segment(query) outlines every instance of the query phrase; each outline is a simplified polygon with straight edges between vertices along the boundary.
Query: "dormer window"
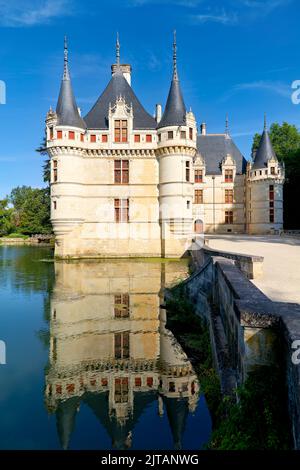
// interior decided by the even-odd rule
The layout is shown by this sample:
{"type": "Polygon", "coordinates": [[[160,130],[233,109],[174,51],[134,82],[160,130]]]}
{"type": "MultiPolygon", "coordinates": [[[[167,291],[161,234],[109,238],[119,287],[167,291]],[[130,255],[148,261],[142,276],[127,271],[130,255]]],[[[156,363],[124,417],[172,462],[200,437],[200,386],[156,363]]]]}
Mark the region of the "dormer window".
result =
{"type": "Polygon", "coordinates": [[[271,175],[275,175],[275,167],[271,167],[270,169],[271,171],[271,175]]]}
{"type": "Polygon", "coordinates": [[[127,120],[115,120],[115,142],[127,142],[128,138],[128,125],[127,120]]]}
{"type": "Polygon", "coordinates": [[[233,181],[233,170],[226,169],[225,172],[225,183],[232,183],[233,181]]]}
{"type": "Polygon", "coordinates": [[[203,171],[199,169],[196,169],[195,172],[195,183],[202,183],[203,181],[203,171]]]}
{"type": "Polygon", "coordinates": [[[53,139],[54,134],[53,131],[53,127],[50,127],[49,130],[50,139],[53,139]]]}

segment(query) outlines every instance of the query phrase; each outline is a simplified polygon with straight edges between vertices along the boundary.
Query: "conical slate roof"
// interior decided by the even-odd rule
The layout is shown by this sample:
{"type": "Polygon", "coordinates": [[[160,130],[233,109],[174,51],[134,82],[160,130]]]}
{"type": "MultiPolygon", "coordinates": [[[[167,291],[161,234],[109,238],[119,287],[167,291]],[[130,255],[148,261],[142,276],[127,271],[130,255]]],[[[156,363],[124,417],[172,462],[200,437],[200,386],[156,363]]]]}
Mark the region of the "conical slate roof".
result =
{"type": "Polygon", "coordinates": [[[184,125],[186,121],[185,119],[186,115],[186,109],[183,98],[180,86],[179,80],[173,78],[171,84],[165,108],[164,113],[161,120],[158,125],[158,129],[159,128],[170,126],[175,126],[184,125]]]}
{"type": "Polygon", "coordinates": [[[264,130],[261,138],[259,146],[254,159],[253,165],[252,169],[258,169],[265,168],[267,165],[268,160],[273,159],[277,159],[276,155],[273,148],[267,128],[266,123],[265,121],[265,123],[264,130]]]}
{"type": "Polygon", "coordinates": [[[131,88],[120,69],[119,71],[115,72],[112,77],[106,88],[93,107],[85,117],[84,119],[89,130],[90,129],[108,129],[108,120],[109,106],[114,105],[116,101],[120,96],[124,98],[127,105],[133,107],[133,128],[141,130],[146,129],[156,129],[156,121],[143,107],[131,88]]]}
{"type": "Polygon", "coordinates": [[[87,128],[83,120],[80,116],[74,95],[71,82],[70,77],[68,66],[68,54],[67,45],[65,39],[64,56],[64,71],[58,100],[56,109],[56,113],[58,118],[57,124],[59,125],[77,127],[84,129],[87,128]]]}
{"type": "Polygon", "coordinates": [[[166,407],[169,422],[173,438],[174,446],[175,450],[180,450],[182,447],[182,441],[185,429],[187,417],[189,413],[188,402],[188,398],[176,398],[164,397],[163,400],[166,407]]]}
{"type": "Polygon", "coordinates": [[[73,397],[65,401],[60,401],[58,405],[56,413],[57,427],[58,434],[61,446],[65,450],[67,450],[69,446],[71,436],[75,428],[75,423],[77,412],[78,407],[80,403],[80,399],[77,397],[73,397]]]}
{"type": "Polygon", "coordinates": [[[170,126],[178,126],[186,124],[186,109],[181,90],[177,69],[177,63],[176,48],[177,50],[175,32],[174,32],[173,55],[173,75],[169,92],[164,112],[162,118],[157,127],[160,128],[170,126]]]}

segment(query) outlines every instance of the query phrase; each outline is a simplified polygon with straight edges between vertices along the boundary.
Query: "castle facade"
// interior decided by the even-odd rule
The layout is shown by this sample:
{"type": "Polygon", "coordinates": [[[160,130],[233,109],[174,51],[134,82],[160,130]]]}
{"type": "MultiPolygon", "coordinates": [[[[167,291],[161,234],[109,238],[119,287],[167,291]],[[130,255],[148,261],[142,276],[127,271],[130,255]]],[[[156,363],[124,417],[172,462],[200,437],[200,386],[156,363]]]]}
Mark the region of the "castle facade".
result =
{"type": "Polygon", "coordinates": [[[120,63],[120,46],[117,40],[116,63],[112,65],[112,76],[107,86],[90,111],[83,118],[77,106],[70,79],[67,46],[65,41],[63,76],[56,111],[49,110],[46,120],[47,149],[51,162],[51,218],[56,239],[55,255],[62,258],[109,257],[181,257],[194,241],[205,233],[238,233],[261,234],[281,230],[283,225],[283,195],[284,169],[276,156],[265,124],[259,148],[253,160],[247,162],[231,138],[227,124],[224,134],[208,134],[204,122],[198,131],[194,113],[186,109],[177,70],[176,40],[174,36],[172,80],[164,112],[158,104],[154,118],[144,108],[136,96],[131,85],[131,65],[120,63]]]}

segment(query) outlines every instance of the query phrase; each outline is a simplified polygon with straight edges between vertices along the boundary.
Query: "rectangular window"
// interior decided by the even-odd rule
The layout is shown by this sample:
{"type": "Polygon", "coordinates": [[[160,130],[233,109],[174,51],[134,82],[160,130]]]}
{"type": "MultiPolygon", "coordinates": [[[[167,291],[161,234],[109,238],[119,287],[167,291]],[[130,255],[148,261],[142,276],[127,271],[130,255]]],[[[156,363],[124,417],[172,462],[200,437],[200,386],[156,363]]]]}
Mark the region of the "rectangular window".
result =
{"type": "Polygon", "coordinates": [[[135,377],[135,386],[137,387],[141,387],[142,384],[141,377],[135,377]]]}
{"type": "Polygon", "coordinates": [[[269,188],[269,199],[270,201],[274,201],[274,185],[270,185],[269,188]]]}
{"type": "Polygon", "coordinates": [[[75,132],[73,131],[69,131],[69,139],[71,140],[75,140],[75,132]]]}
{"type": "Polygon", "coordinates": [[[128,318],[129,316],[129,295],[127,294],[116,294],[114,297],[114,310],[115,318],[128,318]]]}
{"type": "Polygon", "coordinates": [[[80,136],[80,141],[83,142],[84,142],[84,134],[81,133],[80,136]]]}
{"type": "Polygon", "coordinates": [[[182,139],[186,139],[186,131],[181,131],[180,134],[180,138],[182,139]]]}
{"type": "Polygon", "coordinates": [[[121,378],[116,378],[115,381],[115,403],[127,403],[129,394],[128,391],[129,390],[128,385],[128,379],[127,377],[123,377],[121,378]]]}
{"type": "Polygon", "coordinates": [[[114,202],[115,218],[115,222],[120,223],[124,223],[129,222],[129,199],[115,199],[114,202]]]}
{"type": "Polygon", "coordinates": [[[233,211],[225,211],[225,224],[233,224],[233,211]]]}
{"type": "Polygon", "coordinates": [[[194,195],[194,203],[197,204],[203,204],[203,190],[201,189],[196,189],[194,195]]]}
{"type": "Polygon", "coordinates": [[[129,182],[129,161],[127,160],[115,160],[114,165],[114,182],[117,184],[128,184],[129,182]]]}
{"type": "Polygon", "coordinates": [[[195,172],[195,183],[202,183],[203,181],[203,170],[196,169],[195,172]]]}
{"type": "Polygon", "coordinates": [[[193,128],[189,128],[189,139],[192,140],[193,138],[193,128]]]}
{"type": "Polygon", "coordinates": [[[135,143],[139,143],[140,141],[140,134],[135,134],[134,137],[134,141],[135,143]]]}
{"type": "Polygon", "coordinates": [[[114,337],[115,341],[115,359],[125,359],[129,358],[129,332],[123,332],[119,333],[115,333],[114,337]]]}
{"type": "Polygon", "coordinates": [[[107,143],[108,141],[108,135],[107,134],[103,134],[102,137],[102,143],[107,143]]]}
{"type": "Polygon", "coordinates": [[[55,201],[53,201],[53,207],[55,211],[57,208],[57,202],[55,201]]]}
{"type": "Polygon", "coordinates": [[[127,142],[128,138],[127,139],[128,135],[127,122],[127,120],[115,120],[115,142],[127,142]]]}
{"type": "Polygon", "coordinates": [[[58,160],[54,160],[53,163],[53,182],[57,182],[58,176],[57,161],[58,160]]]}
{"type": "Polygon", "coordinates": [[[275,220],[274,215],[274,208],[270,208],[269,213],[269,219],[270,223],[274,223],[274,218],[275,220]]]}
{"type": "Polygon", "coordinates": [[[151,143],[152,141],[152,135],[151,134],[147,134],[146,137],[146,141],[147,143],[151,143]]]}
{"type": "Polygon", "coordinates": [[[226,171],[225,169],[225,181],[226,183],[230,183],[233,182],[233,170],[231,170],[227,169],[226,171]]]}
{"type": "Polygon", "coordinates": [[[91,143],[95,143],[96,141],[96,135],[95,134],[91,134],[90,137],[90,141],[91,143]]]}
{"type": "Polygon", "coordinates": [[[161,134],[158,134],[158,142],[161,142],[161,134]]]}
{"type": "Polygon", "coordinates": [[[62,132],[63,131],[59,130],[57,132],[57,139],[62,139],[62,132]]]}
{"type": "Polygon", "coordinates": [[[54,134],[53,129],[53,127],[50,127],[49,130],[50,139],[53,139],[54,134]]]}
{"type": "Polygon", "coordinates": [[[168,131],[168,139],[173,139],[173,131],[168,131]]]}
{"type": "Polygon", "coordinates": [[[190,202],[188,199],[187,204],[187,209],[190,209],[190,202]]]}
{"type": "Polygon", "coordinates": [[[275,175],[275,167],[271,167],[271,175],[275,175]]]}
{"type": "Polygon", "coordinates": [[[186,182],[189,182],[190,180],[190,162],[188,161],[186,161],[185,166],[186,178],[186,182]]]}
{"type": "Polygon", "coordinates": [[[146,382],[147,382],[147,386],[151,388],[152,386],[153,388],[153,377],[147,377],[146,382]]]}
{"type": "Polygon", "coordinates": [[[225,203],[228,204],[233,203],[233,190],[231,189],[226,189],[225,192],[225,203]]]}

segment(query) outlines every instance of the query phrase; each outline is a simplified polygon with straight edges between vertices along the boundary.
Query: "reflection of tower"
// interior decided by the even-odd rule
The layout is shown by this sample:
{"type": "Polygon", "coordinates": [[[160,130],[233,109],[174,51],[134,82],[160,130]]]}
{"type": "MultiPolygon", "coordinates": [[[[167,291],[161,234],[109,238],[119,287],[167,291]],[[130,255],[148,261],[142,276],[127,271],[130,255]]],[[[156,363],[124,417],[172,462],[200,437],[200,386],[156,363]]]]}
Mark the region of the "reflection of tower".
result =
{"type": "Polygon", "coordinates": [[[81,402],[88,406],[110,435],[113,447],[123,449],[130,447],[134,436],[134,427],[147,406],[159,397],[161,404],[163,398],[176,444],[179,448],[186,415],[192,403],[196,403],[192,390],[196,391],[196,379],[189,362],[174,338],[165,328],[165,317],[160,321],[158,315],[161,291],[161,278],[165,276],[168,282],[187,274],[187,267],[180,262],[163,263],[114,260],[107,262],[56,263],[56,283],[51,303],[49,370],[46,377],[46,404],[49,411],[56,412],[58,434],[63,448],[68,448],[81,402]]]}

